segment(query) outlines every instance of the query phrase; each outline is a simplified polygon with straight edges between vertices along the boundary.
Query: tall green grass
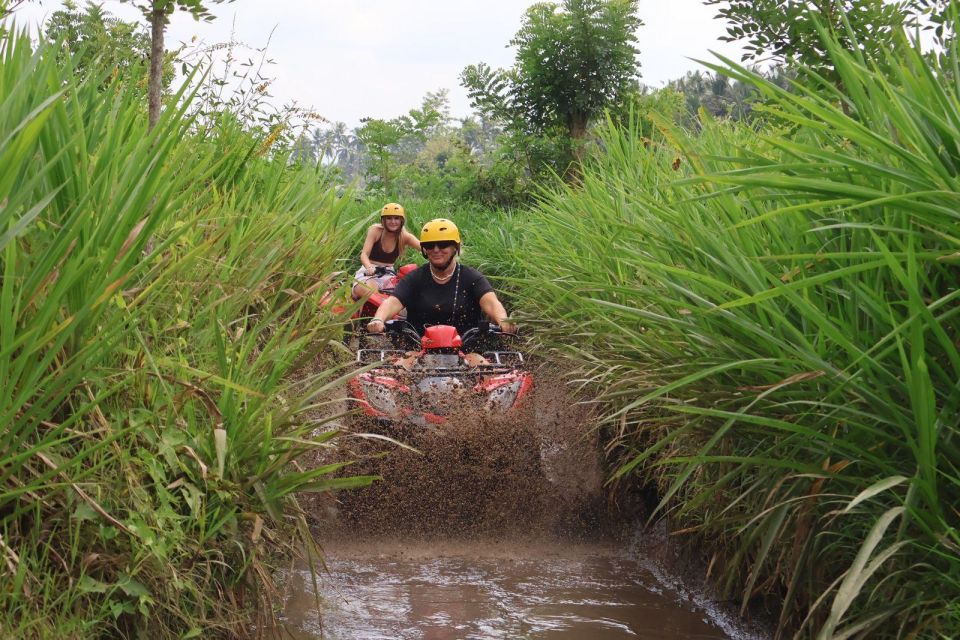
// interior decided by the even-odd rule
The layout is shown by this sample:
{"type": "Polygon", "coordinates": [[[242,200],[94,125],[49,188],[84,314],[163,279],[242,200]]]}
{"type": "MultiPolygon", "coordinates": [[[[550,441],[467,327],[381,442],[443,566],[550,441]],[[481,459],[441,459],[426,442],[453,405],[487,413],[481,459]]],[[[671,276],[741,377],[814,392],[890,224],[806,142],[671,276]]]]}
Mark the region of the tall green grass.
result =
{"type": "Polygon", "coordinates": [[[812,76],[788,93],[729,61],[711,67],[757,88],[766,101],[764,124],[706,123],[698,135],[684,131],[664,117],[651,116],[659,131],[654,141],[642,137],[640,122],[621,130],[607,125],[580,188],[557,187],[513,232],[517,248],[508,259],[525,269],[515,283],[543,342],[577,365],[581,382],[601,390],[610,450],[618,458],[617,478],[637,473],[658,483],[662,499],[656,514],[670,516],[675,531],[700,536],[714,552],[711,570],[746,605],[760,595],[780,602],[780,632],[820,638],[951,637],[960,634],[960,542],[958,538],[960,386],[960,99],[957,52],[937,63],[904,41],[880,69],[835,45],[831,53],[845,92],[812,76]]]}
{"type": "Polygon", "coordinates": [[[150,131],[136,90],[108,81],[110,70],[79,79],[49,45],[36,48],[13,28],[0,36],[0,464],[0,628],[4,637],[205,637],[245,635],[272,614],[271,574],[275,560],[289,553],[293,533],[311,541],[293,494],[366,483],[368,478],[332,478],[343,462],[314,468],[297,465],[298,457],[334,443],[330,409],[318,406],[342,374],[318,354],[339,335],[341,321],[318,306],[336,262],[361,229],[341,218],[343,204],[315,170],[290,166],[282,149],[271,149],[268,136],[245,130],[229,113],[201,128],[188,114],[192,95],[173,95],[161,123],[150,131]]]}

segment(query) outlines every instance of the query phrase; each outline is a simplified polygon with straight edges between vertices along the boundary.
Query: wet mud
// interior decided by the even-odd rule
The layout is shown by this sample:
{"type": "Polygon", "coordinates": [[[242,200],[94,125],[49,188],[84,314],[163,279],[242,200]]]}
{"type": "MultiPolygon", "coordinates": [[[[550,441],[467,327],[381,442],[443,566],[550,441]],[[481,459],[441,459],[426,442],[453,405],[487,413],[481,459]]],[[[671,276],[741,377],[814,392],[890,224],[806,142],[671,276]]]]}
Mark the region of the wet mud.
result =
{"type": "Polygon", "coordinates": [[[643,513],[637,502],[625,508],[603,486],[604,470],[589,405],[577,403],[559,379],[540,371],[537,391],[511,419],[493,420],[482,414],[465,413],[436,428],[407,429],[357,422],[349,426],[358,435],[343,439],[338,457],[358,460],[348,473],[382,476],[373,486],[331,497],[310,497],[304,504],[324,553],[325,569],[313,580],[307,567],[295,567],[283,577],[287,601],[281,620],[282,637],[351,639],[400,638],[763,638],[742,625],[700,585],[690,587],[665,562],[666,537],[640,533],[643,513]],[[405,448],[361,435],[367,431],[394,438],[405,448]]]}
{"type": "Polygon", "coordinates": [[[667,585],[637,557],[624,553],[622,548],[597,543],[533,542],[507,544],[483,542],[405,543],[374,541],[353,544],[342,541],[328,547],[328,572],[319,582],[320,609],[308,572],[302,568],[288,575],[288,586],[295,595],[287,603],[284,619],[291,637],[301,640],[320,638],[338,639],[431,639],[435,640],[547,638],[554,639],[717,639],[758,637],[740,630],[730,617],[708,603],[698,603],[688,594],[667,585]]]}

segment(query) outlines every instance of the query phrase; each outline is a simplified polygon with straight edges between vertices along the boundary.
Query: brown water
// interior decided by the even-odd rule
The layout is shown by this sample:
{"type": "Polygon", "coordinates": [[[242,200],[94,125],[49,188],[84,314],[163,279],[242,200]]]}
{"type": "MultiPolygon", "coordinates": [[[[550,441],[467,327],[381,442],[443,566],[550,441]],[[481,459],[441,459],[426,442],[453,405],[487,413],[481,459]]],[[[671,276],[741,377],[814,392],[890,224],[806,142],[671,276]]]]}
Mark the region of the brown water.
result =
{"type": "Polygon", "coordinates": [[[671,543],[665,533],[637,535],[631,508],[613,507],[602,485],[601,456],[587,414],[562,393],[559,385],[542,385],[540,397],[511,423],[492,423],[483,416],[459,416],[455,425],[401,437],[418,451],[394,448],[384,457],[382,441],[349,438],[338,456],[362,461],[351,471],[382,476],[384,480],[367,489],[342,493],[336,500],[304,502],[323,547],[326,569],[314,579],[306,566],[293,569],[282,578],[287,598],[280,636],[299,640],[458,639],[760,639],[702,589],[672,572],[671,543]]]}
{"type": "Polygon", "coordinates": [[[287,603],[284,622],[293,639],[324,638],[335,640],[360,639],[568,639],[715,639],[756,637],[734,624],[728,615],[704,598],[667,583],[670,578],[638,559],[606,545],[553,543],[507,544],[485,542],[412,544],[368,543],[334,546],[326,550],[329,573],[321,577],[319,587],[320,609],[308,571],[304,568],[289,575],[288,587],[295,594],[287,603]]]}

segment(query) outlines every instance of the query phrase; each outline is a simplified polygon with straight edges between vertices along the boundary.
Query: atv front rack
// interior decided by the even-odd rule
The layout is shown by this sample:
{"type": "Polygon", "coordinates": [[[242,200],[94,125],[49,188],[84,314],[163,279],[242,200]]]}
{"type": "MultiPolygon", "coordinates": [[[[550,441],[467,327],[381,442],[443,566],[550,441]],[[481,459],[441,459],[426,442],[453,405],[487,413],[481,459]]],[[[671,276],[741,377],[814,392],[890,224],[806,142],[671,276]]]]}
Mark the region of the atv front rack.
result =
{"type": "MultiPolygon", "coordinates": [[[[476,371],[507,370],[526,364],[522,353],[515,351],[488,351],[481,354],[489,363],[479,364],[474,367],[464,367],[463,371],[476,371]]],[[[397,366],[387,361],[396,358],[403,358],[411,352],[398,349],[359,349],[355,360],[358,364],[367,365],[385,361],[385,367],[393,367],[397,366]]],[[[455,369],[443,369],[450,371],[455,369]]]]}
{"type": "Polygon", "coordinates": [[[490,360],[492,364],[504,366],[511,366],[524,365],[525,361],[522,353],[515,351],[487,351],[482,354],[484,358],[490,360]]]}
{"type": "Polygon", "coordinates": [[[361,349],[357,351],[356,362],[359,364],[372,364],[378,362],[385,361],[391,358],[395,358],[404,357],[408,352],[398,349],[361,349]]]}

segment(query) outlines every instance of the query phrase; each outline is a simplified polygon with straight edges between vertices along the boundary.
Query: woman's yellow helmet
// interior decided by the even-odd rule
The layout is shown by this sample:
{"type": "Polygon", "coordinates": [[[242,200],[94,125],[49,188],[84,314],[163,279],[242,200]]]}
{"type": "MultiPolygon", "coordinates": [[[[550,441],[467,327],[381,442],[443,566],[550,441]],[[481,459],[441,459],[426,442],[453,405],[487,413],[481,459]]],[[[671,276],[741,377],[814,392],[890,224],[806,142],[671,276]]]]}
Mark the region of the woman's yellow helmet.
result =
{"type": "Polygon", "coordinates": [[[451,220],[443,218],[439,218],[427,222],[422,228],[419,239],[421,243],[428,242],[454,241],[458,246],[462,243],[460,233],[457,227],[451,220]]]}
{"type": "Polygon", "coordinates": [[[381,218],[388,216],[398,216],[405,220],[405,210],[400,204],[394,203],[387,203],[382,209],[380,214],[381,218]]]}

